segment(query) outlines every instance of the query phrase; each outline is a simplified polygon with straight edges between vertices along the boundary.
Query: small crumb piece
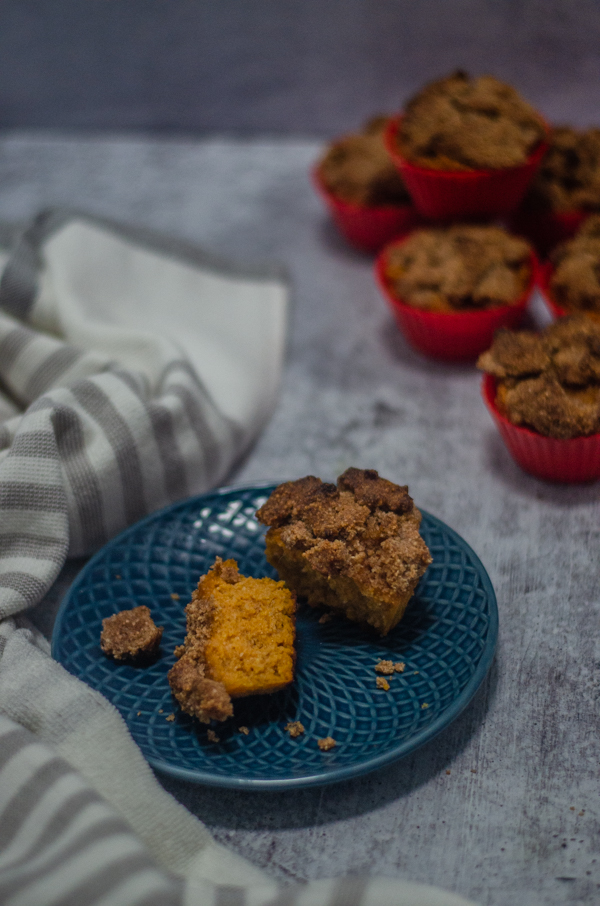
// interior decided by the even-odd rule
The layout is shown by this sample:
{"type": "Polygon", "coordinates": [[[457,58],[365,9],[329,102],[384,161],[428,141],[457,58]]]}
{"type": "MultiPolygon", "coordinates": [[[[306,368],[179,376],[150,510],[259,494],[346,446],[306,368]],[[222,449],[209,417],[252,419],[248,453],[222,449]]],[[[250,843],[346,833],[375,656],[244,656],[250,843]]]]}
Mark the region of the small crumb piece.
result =
{"type": "Polygon", "coordinates": [[[394,663],[390,660],[380,660],[375,667],[375,672],[386,675],[391,675],[395,672],[395,668],[394,663]]]}
{"type": "Polygon", "coordinates": [[[181,598],[180,597],[179,594],[175,593],[171,593],[170,597],[171,597],[172,600],[177,601],[181,598]]]}
{"type": "Polygon", "coordinates": [[[451,774],[451,770],[449,769],[447,769],[445,773],[447,774],[445,775],[449,775],[451,774]]]}
{"type": "Polygon", "coordinates": [[[138,718],[140,715],[141,717],[141,713],[143,712],[139,711],[137,713],[138,718]]]}
{"type": "Polygon", "coordinates": [[[166,721],[171,722],[175,720],[175,715],[173,712],[166,717],[166,721]]]}
{"type": "Polygon", "coordinates": [[[320,617],[318,622],[321,624],[325,624],[329,622],[333,619],[333,617],[331,613],[325,613],[320,617]]]}
{"type": "Polygon", "coordinates": [[[101,649],[106,656],[118,662],[125,662],[142,664],[151,660],[158,655],[163,628],[155,625],[148,607],[143,605],[135,608],[121,611],[107,618],[103,619],[100,640],[101,649]]]}
{"type": "Polygon", "coordinates": [[[117,574],[114,579],[121,580],[121,575],[117,574]]]}
{"type": "Polygon", "coordinates": [[[575,807],[570,807],[571,812],[572,811],[575,811],[575,807]]]}
{"type": "Polygon", "coordinates": [[[285,727],[285,729],[289,734],[291,738],[296,738],[303,734],[305,731],[303,724],[299,721],[295,721],[293,722],[289,722],[285,727]]]}
{"type": "Polygon", "coordinates": [[[475,769],[470,769],[471,771],[471,773],[476,774],[477,772],[477,770],[475,769]]]}
{"type": "Polygon", "coordinates": [[[389,691],[390,685],[388,681],[383,677],[376,677],[376,684],[377,688],[385,691],[389,691]]]}
{"type": "Polygon", "coordinates": [[[422,710],[423,709],[427,709],[429,706],[429,704],[425,702],[421,705],[422,710]]]}
{"type": "Polygon", "coordinates": [[[216,743],[220,742],[220,739],[214,731],[208,728],[207,733],[207,737],[210,742],[216,743]]]}
{"type": "Polygon", "coordinates": [[[582,817],[583,815],[584,817],[585,811],[586,810],[581,810],[578,814],[578,816],[582,817]]]}
{"type": "Polygon", "coordinates": [[[317,740],[318,747],[322,751],[328,751],[336,746],[336,741],[331,737],[327,737],[325,738],[321,738],[317,740]]]}
{"type": "Polygon", "coordinates": [[[249,735],[249,728],[246,726],[240,726],[239,728],[239,732],[245,735],[249,735]]]}
{"type": "Polygon", "coordinates": [[[394,665],[394,671],[397,673],[403,673],[405,669],[406,665],[404,662],[396,662],[394,665]]]}
{"type": "Polygon", "coordinates": [[[419,671],[414,671],[413,675],[415,675],[419,674],[419,671]]]}
{"type": "Polygon", "coordinates": [[[161,714],[163,713],[164,709],[159,709],[158,713],[161,714]]]}

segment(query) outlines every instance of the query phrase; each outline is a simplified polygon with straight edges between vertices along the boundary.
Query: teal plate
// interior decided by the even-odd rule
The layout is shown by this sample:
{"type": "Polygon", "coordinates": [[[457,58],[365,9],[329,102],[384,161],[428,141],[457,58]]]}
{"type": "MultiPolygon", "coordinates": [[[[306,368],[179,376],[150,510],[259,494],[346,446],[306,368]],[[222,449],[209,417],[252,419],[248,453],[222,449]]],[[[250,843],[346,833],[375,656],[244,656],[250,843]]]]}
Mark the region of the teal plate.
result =
{"type": "Polygon", "coordinates": [[[151,767],[179,778],[216,786],[252,790],[278,790],[326,784],[362,775],[409,754],[448,726],[468,704],[487,673],[494,654],[498,628],[497,605],[492,585],[479,559],[461,537],[435,517],[423,512],[421,531],[433,557],[400,624],[383,639],[339,617],[320,624],[321,613],[301,604],[297,616],[297,667],[295,683],[278,694],[235,700],[235,717],[212,728],[220,741],[208,741],[207,728],[180,711],[171,695],[166,674],[175,661],[173,650],[185,638],[185,607],[198,580],[219,556],[235,558],[243,575],[278,578],[264,557],[264,528],[255,520],[255,511],[268,498],[273,485],[223,489],[170,506],[123,532],[90,560],[72,586],[58,613],[52,640],[53,656],[70,672],[104,695],[120,712],[151,767]],[[165,626],[160,657],[153,665],[141,668],[117,664],[103,656],[99,643],[103,617],[143,604],[149,607],[156,624],[165,626]],[[405,662],[405,670],[390,677],[390,691],[377,688],[375,666],[380,658],[405,662]],[[284,728],[288,722],[298,720],[305,726],[305,734],[292,740],[284,728]],[[316,740],[330,736],[336,740],[335,748],[322,753],[316,740]]]}

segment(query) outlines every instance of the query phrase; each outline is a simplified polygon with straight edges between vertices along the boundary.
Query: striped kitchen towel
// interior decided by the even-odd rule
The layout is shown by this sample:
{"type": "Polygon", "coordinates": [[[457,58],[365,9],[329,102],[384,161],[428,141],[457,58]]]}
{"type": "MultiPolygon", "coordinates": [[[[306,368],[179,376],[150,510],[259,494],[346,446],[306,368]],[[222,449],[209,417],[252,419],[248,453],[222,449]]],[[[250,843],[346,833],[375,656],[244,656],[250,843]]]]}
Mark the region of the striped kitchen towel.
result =
{"type": "Polygon", "coordinates": [[[219,483],[254,439],[272,410],[283,361],[288,303],[288,286],[279,272],[234,269],[185,244],[92,218],[52,210],[40,216],[21,234],[11,253],[0,255],[0,697],[0,902],[5,906],[282,906],[466,906],[461,898],[425,887],[383,879],[322,881],[281,889],[257,868],[216,843],[202,824],[160,787],[114,706],[51,660],[47,642],[22,613],[34,605],[43,610],[46,595],[67,557],[90,553],[128,525],[156,508],[219,483]]]}

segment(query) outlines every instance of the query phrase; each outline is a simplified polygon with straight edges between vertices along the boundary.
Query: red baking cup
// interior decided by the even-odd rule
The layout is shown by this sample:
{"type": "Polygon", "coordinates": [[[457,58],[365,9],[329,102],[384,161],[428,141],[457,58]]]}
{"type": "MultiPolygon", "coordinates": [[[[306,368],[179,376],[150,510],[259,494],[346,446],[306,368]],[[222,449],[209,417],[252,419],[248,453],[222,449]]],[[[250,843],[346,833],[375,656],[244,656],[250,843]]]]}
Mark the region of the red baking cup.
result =
{"type": "Polygon", "coordinates": [[[545,256],[559,243],[573,237],[581,225],[589,216],[589,212],[580,211],[558,212],[531,209],[522,204],[509,218],[509,227],[511,231],[523,236],[533,243],[540,254],[545,256]]]}
{"type": "Polygon", "coordinates": [[[313,182],[340,231],[349,243],[360,250],[371,252],[379,251],[384,245],[393,239],[405,235],[422,221],[413,205],[394,205],[364,206],[347,202],[333,195],[324,184],[318,166],[313,171],[313,182]]]}
{"type": "Polygon", "coordinates": [[[554,482],[573,483],[591,481],[600,478],[600,434],[569,439],[558,439],[545,437],[527,428],[514,425],[499,411],[495,402],[497,382],[493,376],[485,374],[482,386],[482,396],[510,453],[516,462],[527,472],[539,478],[554,482]]]}
{"type": "Polygon", "coordinates": [[[474,311],[432,312],[415,308],[395,296],[386,278],[385,269],[389,252],[397,243],[387,245],[377,258],[375,272],[378,285],[390,305],[400,329],[411,346],[420,352],[432,357],[451,361],[472,360],[491,346],[496,330],[505,327],[517,327],[521,321],[529,300],[534,283],[535,255],[531,254],[531,276],[526,289],[515,304],[474,311]]]}
{"type": "Polygon", "coordinates": [[[422,167],[409,162],[400,155],[397,142],[401,123],[401,116],[389,121],[385,135],[386,147],[399,170],[418,210],[425,217],[435,219],[477,218],[506,216],[517,208],[548,147],[547,140],[541,141],[524,164],[510,168],[455,171],[422,167]]]}

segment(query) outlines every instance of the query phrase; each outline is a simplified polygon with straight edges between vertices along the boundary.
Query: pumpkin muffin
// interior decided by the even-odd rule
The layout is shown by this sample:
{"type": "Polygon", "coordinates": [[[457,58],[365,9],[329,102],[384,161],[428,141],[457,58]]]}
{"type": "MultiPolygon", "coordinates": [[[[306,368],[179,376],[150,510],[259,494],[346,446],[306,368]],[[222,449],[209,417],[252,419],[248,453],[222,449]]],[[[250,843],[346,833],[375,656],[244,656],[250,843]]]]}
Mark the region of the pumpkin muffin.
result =
{"type": "Polygon", "coordinates": [[[549,146],[523,201],[523,207],[527,209],[558,212],[569,212],[578,211],[593,212],[600,211],[600,129],[594,128],[579,130],[566,126],[553,127],[549,136],[549,146]]]}
{"type": "Polygon", "coordinates": [[[574,238],[558,245],[549,258],[553,269],[548,284],[553,301],[559,306],[569,312],[587,312],[600,319],[600,215],[589,216],[574,238]]]}
{"type": "Polygon", "coordinates": [[[496,378],[496,407],[515,426],[527,427],[547,438],[568,439],[592,435],[600,431],[600,325],[581,314],[557,320],[540,333],[504,331],[498,332],[491,348],[479,358],[477,367],[496,378]]]}
{"type": "Polygon", "coordinates": [[[474,78],[459,70],[449,76],[430,83],[406,104],[398,141],[398,150],[404,159],[421,167],[446,170],[506,169],[524,164],[545,136],[546,128],[543,118],[513,87],[488,74],[474,78]]]}
{"type": "Polygon", "coordinates": [[[402,241],[389,246],[385,253],[384,278],[392,294],[401,301],[417,309],[434,312],[444,312],[476,310],[515,305],[519,302],[531,279],[532,248],[526,240],[509,234],[500,227],[488,225],[454,225],[447,228],[435,228],[418,230],[402,241]]]}
{"type": "Polygon", "coordinates": [[[382,115],[370,120],[360,132],[343,137],[333,142],[328,148],[317,169],[326,189],[336,197],[346,202],[361,206],[410,205],[410,197],[402,179],[391,159],[384,142],[384,134],[389,119],[382,115]]]}
{"type": "Polygon", "coordinates": [[[430,553],[418,530],[422,518],[406,489],[378,476],[377,471],[350,468],[339,477],[336,485],[324,483],[316,477],[310,476],[280,485],[257,513],[257,518],[269,527],[266,537],[266,557],[289,587],[313,606],[324,605],[354,621],[371,625],[383,636],[401,620],[418,582],[431,561],[430,553]]]}
{"type": "Polygon", "coordinates": [[[295,597],[282,583],[268,578],[257,579],[240,575],[234,559],[223,561],[217,556],[214,566],[200,580],[186,609],[187,633],[184,644],[176,649],[178,660],[168,674],[171,690],[184,711],[207,724],[211,719],[224,720],[233,714],[232,699],[257,694],[269,694],[280,690],[293,681],[295,661],[294,639],[295,633],[295,597]]]}

